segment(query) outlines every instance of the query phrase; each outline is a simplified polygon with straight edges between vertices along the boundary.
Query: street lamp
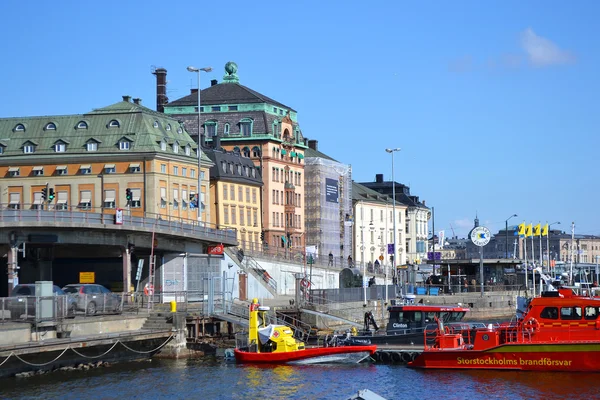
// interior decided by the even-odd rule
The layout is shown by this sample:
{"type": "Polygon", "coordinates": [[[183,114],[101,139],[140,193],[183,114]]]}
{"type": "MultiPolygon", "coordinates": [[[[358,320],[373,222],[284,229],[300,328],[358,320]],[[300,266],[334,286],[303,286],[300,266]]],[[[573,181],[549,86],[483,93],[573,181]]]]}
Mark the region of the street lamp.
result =
{"type": "Polygon", "coordinates": [[[197,90],[198,98],[198,150],[197,154],[198,158],[198,177],[197,200],[197,211],[198,215],[197,218],[200,225],[202,220],[201,197],[201,162],[202,154],[201,131],[201,98],[200,75],[201,71],[207,72],[207,73],[212,71],[212,67],[196,68],[192,66],[188,66],[187,69],[189,72],[193,72],[197,73],[198,87],[198,92],[197,90]]]}
{"type": "MultiPolygon", "coordinates": [[[[385,151],[392,154],[392,181],[393,213],[393,248],[392,267],[395,268],[396,258],[396,214],[395,205],[396,201],[395,192],[394,169],[394,152],[400,151],[402,148],[386,148],[385,151]]],[[[387,266],[384,274],[385,294],[385,305],[389,304],[388,303],[388,294],[387,275],[388,273],[387,266]]]]}
{"type": "Polygon", "coordinates": [[[550,230],[551,226],[555,224],[562,224],[558,221],[548,224],[548,231],[546,237],[547,250],[548,266],[548,271],[550,272],[551,270],[550,263],[551,265],[550,258],[549,242],[550,230]]]}
{"type": "Polygon", "coordinates": [[[514,214],[509,217],[509,218],[505,220],[505,258],[508,259],[508,222],[511,218],[516,217],[517,217],[517,214],[514,214]]]}

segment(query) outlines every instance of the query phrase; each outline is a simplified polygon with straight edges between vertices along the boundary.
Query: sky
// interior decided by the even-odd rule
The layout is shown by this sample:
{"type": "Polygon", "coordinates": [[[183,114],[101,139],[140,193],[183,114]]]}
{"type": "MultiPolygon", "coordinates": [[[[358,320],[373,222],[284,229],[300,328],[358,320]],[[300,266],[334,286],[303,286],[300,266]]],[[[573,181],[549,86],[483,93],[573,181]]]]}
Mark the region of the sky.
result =
{"type": "Polygon", "coordinates": [[[0,100],[0,117],[77,114],[119,102],[123,94],[141,98],[144,105],[156,109],[154,67],[167,68],[168,96],[173,101],[186,95],[197,85],[196,74],[186,71],[186,66],[213,67],[213,71],[202,75],[201,88],[209,87],[211,79],[223,80],[225,62],[236,61],[240,83],[297,110],[303,137],[318,140],[319,150],[342,163],[350,164],[355,182],[371,182],[379,172],[391,181],[392,158],[385,148],[402,148],[394,156],[394,180],[410,186],[411,192],[434,209],[435,231],[444,230],[446,236],[466,237],[476,217],[494,233],[504,228],[507,217],[510,224],[561,222],[551,227],[570,233],[574,221],[576,234],[600,234],[598,167],[600,113],[599,109],[600,33],[598,1],[405,1],[307,0],[292,2],[118,1],[88,2],[69,0],[35,3],[7,0],[0,2],[3,61],[0,70],[4,95],[0,100]]]}

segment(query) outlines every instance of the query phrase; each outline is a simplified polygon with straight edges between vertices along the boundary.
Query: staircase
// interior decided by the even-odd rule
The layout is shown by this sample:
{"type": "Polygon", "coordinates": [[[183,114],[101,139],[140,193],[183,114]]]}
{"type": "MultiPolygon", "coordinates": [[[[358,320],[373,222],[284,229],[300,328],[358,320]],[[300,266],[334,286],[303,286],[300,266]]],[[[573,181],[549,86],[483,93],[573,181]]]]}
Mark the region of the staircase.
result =
{"type": "Polygon", "coordinates": [[[144,324],[142,327],[143,330],[150,330],[154,331],[159,330],[173,330],[173,318],[171,313],[162,313],[150,313],[144,324]]]}
{"type": "Polygon", "coordinates": [[[269,274],[252,256],[245,256],[237,251],[232,250],[232,248],[226,248],[225,251],[232,260],[246,273],[255,277],[262,285],[264,287],[274,296],[278,296],[277,287],[277,282],[269,274]]]}

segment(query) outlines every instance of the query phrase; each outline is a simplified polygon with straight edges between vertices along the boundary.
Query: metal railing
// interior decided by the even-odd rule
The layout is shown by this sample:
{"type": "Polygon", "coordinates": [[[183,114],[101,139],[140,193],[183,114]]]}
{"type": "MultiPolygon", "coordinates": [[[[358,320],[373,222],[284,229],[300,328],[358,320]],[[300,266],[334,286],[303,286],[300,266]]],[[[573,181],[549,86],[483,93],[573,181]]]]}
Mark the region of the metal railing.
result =
{"type": "Polygon", "coordinates": [[[114,209],[100,208],[91,208],[67,207],[58,210],[55,206],[50,209],[29,209],[36,205],[24,204],[24,209],[12,209],[0,205],[0,223],[11,224],[15,223],[28,224],[34,226],[48,224],[60,227],[60,224],[81,224],[89,227],[97,225],[100,229],[101,225],[120,226],[124,229],[133,228],[140,228],[153,229],[158,233],[201,235],[231,244],[237,244],[237,231],[233,229],[218,229],[215,224],[201,223],[193,219],[169,216],[153,213],[146,213],[129,210],[123,210],[121,224],[116,224],[114,209]]]}

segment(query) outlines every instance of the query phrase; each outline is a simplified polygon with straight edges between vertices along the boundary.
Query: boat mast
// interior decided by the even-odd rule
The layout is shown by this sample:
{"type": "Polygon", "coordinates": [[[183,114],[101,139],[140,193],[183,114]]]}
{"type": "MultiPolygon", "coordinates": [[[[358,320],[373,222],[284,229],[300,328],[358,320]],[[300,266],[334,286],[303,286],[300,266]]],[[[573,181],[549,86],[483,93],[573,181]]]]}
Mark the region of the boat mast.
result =
{"type": "Polygon", "coordinates": [[[574,253],[573,255],[574,245],[574,233],[575,225],[573,221],[572,223],[572,227],[571,231],[572,231],[570,248],[570,272],[569,277],[570,281],[569,284],[572,285],[573,283],[573,259],[574,253]]]}

